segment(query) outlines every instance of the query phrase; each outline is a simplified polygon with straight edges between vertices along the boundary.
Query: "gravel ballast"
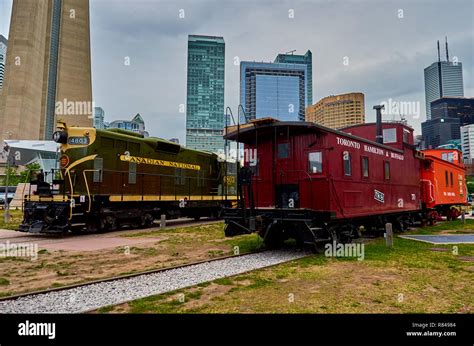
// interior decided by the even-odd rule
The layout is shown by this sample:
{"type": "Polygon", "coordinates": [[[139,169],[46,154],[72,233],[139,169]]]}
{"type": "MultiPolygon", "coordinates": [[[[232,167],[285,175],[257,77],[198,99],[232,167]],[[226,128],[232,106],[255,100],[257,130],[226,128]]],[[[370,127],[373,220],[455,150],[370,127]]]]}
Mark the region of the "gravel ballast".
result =
{"type": "Polygon", "coordinates": [[[114,305],[150,296],[164,293],[218,279],[286,262],[306,256],[308,254],[292,250],[288,251],[269,251],[228,258],[167,270],[161,272],[141,275],[129,278],[91,284],[63,290],[17,298],[13,300],[0,301],[0,313],[80,313],[110,305],[114,305]]]}

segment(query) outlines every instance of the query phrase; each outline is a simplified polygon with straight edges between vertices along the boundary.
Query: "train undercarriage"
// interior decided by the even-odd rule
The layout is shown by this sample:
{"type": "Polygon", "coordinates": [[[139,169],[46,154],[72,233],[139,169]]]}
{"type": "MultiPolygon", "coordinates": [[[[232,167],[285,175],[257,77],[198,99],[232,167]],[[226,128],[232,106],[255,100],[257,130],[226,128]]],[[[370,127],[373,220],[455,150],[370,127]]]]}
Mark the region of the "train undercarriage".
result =
{"type": "Polygon", "coordinates": [[[160,219],[162,214],[168,219],[175,219],[181,217],[193,218],[197,220],[202,217],[218,217],[222,206],[216,202],[202,203],[190,203],[184,208],[179,206],[179,201],[151,202],[119,202],[109,203],[106,198],[98,198],[89,204],[76,202],[71,205],[71,201],[24,201],[24,219],[19,227],[19,231],[32,233],[55,234],[90,232],[103,232],[117,230],[125,226],[136,228],[144,228],[151,227],[156,219],[160,219]]]}
{"type": "MultiPolygon", "coordinates": [[[[223,213],[225,221],[225,234],[230,237],[242,234],[258,233],[263,240],[266,248],[280,248],[287,239],[294,239],[299,247],[308,246],[318,249],[320,245],[330,242],[349,243],[363,235],[383,235],[387,223],[391,223],[394,232],[403,232],[413,225],[431,225],[437,222],[440,214],[435,210],[425,210],[378,215],[347,219],[336,219],[334,213],[307,209],[289,208],[267,208],[241,209],[225,209],[223,213]]],[[[455,212],[451,212],[451,217],[455,216],[455,212]]]]}

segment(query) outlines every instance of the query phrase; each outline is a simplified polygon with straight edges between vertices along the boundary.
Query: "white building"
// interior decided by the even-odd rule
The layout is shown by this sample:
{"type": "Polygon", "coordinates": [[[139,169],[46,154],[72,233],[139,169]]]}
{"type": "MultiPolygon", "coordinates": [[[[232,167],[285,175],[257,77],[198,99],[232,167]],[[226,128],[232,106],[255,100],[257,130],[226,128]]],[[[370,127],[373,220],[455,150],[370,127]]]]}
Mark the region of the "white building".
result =
{"type": "Polygon", "coordinates": [[[461,140],[463,155],[463,160],[472,160],[474,157],[474,124],[469,124],[471,125],[466,125],[461,127],[461,140]]]}
{"type": "Polygon", "coordinates": [[[94,127],[97,129],[103,129],[105,128],[104,125],[105,111],[100,107],[94,107],[94,127]]]}

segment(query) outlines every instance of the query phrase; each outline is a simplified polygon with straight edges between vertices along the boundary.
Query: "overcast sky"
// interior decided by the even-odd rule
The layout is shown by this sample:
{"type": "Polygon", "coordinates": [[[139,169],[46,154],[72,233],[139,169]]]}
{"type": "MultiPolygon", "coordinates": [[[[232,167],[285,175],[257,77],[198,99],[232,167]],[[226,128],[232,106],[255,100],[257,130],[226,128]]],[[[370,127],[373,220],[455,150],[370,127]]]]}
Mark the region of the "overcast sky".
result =
{"type": "MultiPolygon", "coordinates": [[[[139,111],[151,135],[167,138],[178,137],[184,144],[185,130],[185,113],[180,113],[180,105],[186,103],[187,34],[199,34],[223,36],[226,43],[225,104],[236,113],[239,100],[239,66],[234,63],[235,59],[257,61],[272,61],[277,54],[293,50],[302,55],[309,49],[313,52],[313,102],[329,95],[356,91],[365,93],[366,121],[373,121],[375,114],[371,106],[390,99],[405,102],[420,102],[421,114],[418,120],[408,114],[407,119],[419,134],[421,122],[425,120],[425,106],[423,69],[437,59],[436,40],[441,40],[444,58],[444,36],[448,36],[450,57],[456,56],[463,66],[465,96],[474,97],[474,0],[342,1],[319,1],[195,0],[189,1],[167,0],[90,0],[93,94],[95,104],[106,111],[106,121],[130,118],[139,111]],[[125,57],[130,57],[130,66],[124,65],[125,57]]],[[[0,32],[7,37],[12,0],[0,0],[0,32]]],[[[388,121],[394,116],[385,116],[388,121]]]]}

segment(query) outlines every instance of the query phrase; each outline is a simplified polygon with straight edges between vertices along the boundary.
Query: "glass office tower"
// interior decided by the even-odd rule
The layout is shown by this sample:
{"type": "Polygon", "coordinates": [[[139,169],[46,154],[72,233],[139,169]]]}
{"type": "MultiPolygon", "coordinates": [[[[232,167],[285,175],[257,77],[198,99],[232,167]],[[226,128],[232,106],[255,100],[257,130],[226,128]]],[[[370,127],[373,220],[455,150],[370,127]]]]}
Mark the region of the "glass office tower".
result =
{"type": "Polygon", "coordinates": [[[276,63],[284,63],[301,64],[305,64],[307,67],[307,71],[306,90],[307,94],[306,96],[308,105],[313,105],[313,98],[312,75],[312,53],[309,49],[304,55],[290,54],[278,54],[274,61],[276,63]]]}
{"type": "Polygon", "coordinates": [[[462,63],[460,62],[455,63],[450,61],[440,61],[432,64],[424,69],[425,90],[426,110],[427,120],[431,119],[431,102],[444,97],[464,97],[462,69],[462,63]]]}
{"type": "Polygon", "coordinates": [[[304,121],[307,103],[306,90],[307,66],[303,64],[271,63],[251,62],[241,62],[240,69],[240,101],[244,109],[247,119],[252,119],[270,117],[284,121],[304,121]]]}
{"type": "Polygon", "coordinates": [[[224,110],[225,53],[225,43],[223,37],[195,35],[188,35],[188,44],[187,93],[186,122],[186,147],[190,148],[215,152],[224,148],[223,129],[225,125],[224,110]]]}

